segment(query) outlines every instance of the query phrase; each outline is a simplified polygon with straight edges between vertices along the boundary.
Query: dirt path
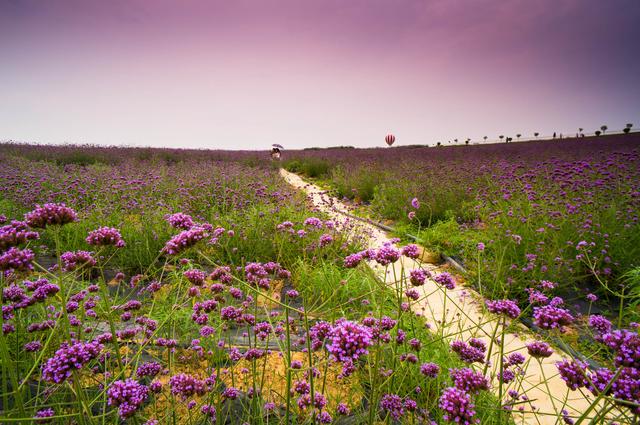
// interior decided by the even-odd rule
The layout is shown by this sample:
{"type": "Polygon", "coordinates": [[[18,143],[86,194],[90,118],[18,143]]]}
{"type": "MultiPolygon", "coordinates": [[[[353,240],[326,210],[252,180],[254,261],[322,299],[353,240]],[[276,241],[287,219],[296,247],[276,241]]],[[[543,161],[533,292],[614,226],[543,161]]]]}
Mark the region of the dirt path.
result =
{"type": "MultiPolygon", "coordinates": [[[[417,288],[421,293],[421,298],[410,306],[417,315],[423,316],[433,332],[441,335],[448,340],[461,339],[465,341],[472,337],[482,339],[488,348],[493,335],[500,335],[502,326],[501,320],[483,308],[480,296],[472,289],[460,285],[453,290],[444,291],[441,286],[429,279],[425,285],[417,288]]],[[[513,418],[517,424],[537,424],[542,425],[563,423],[562,410],[566,410],[571,417],[580,416],[589,406],[593,397],[589,392],[570,391],[558,374],[555,363],[566,358],[555,352],[551,357],[545,359],[540,363],[533,359],[525,364],[524,377],[509,386],[503,386],[503,399],[507,402],[511,398],[506,394],[511,388],[527,396],[530,401],[517,404],[513,411],[517,412],[520,407],[524,412],[513,413],[513,418]]],[[[305,191],[314,208],[326,214],[338,222],[349,221],[350,225],[364,231],[368,236],[367,243],[370,248],[378,248],[391,239],[387,234],[372,224],[345,216],[349,208],[338,200],[330,196],[320,188],[303,180],[299,175],[280,169],[281,176],[292,186],[305,191]]],[[[435,274],[452,270],[402,257],[402,260],[395,263],[387,269],[374,262],[368,262],[380,278],[392,285],[397,284],[414,268],[423,268],[435,274]]],[[[523,325],[521,334],[505,333],[503,341],[496,341],[491,358],[490,376],[495,376],[500,364],[500,343],[505,355],[515,352],[520,352],[528,359],[526,344],[536,341],[523,325]]],[[[496,378],[493,378],[492,390],[498,396],[499,385],[496,378]]],[[[598,414],[596,408],[592,414],[598,414]]]]}

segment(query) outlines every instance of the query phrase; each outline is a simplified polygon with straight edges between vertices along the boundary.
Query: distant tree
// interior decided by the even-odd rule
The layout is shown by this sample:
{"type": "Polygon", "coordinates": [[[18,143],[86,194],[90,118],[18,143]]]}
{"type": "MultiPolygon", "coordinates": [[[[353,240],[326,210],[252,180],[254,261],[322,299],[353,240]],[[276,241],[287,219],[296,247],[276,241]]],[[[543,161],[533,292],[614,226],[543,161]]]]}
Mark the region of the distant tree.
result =
{"type": "Polygon", "coordinates": [[[437,145],[435,146],[441,146],[441,142],[437,142],[437,145]]]}
{"type": "Polygon", "coordinates": [[[458,138],[454,139],[454,143],[458,144],[456,143],[458,143],[458,139],[456,139],[458,138]]]}
{"type": "Polygon", "coordinates": [[[514,139],[511,137],[507,137],[506,139],[506,143],[508,143],[512,141],[514,139]]]}
{"type": "Polygon", "coordinates": [[[633,125],[634,124],[629,123],[628,122],[623,130],[624,133],[626,134],[630,133],[631,129],[633,125]]]}
{"type": "Polygon", "coordinates": [[[468,145],[470,141],[470,138],[468,138],[465,140],[465,144],[468,145]]]}
{"type": "Polygon", "coordinates": [[[595,131],[595,135],[598,136],[600,136],[602,134],[600,130],[596,130],[598,131],[595,131]]]}
{"type": "Polygon", "coordinates": [[[607,125],[602,125],[600,128],[600,129],[602,132],[602,134],[604,134],[608,128],[607,125]]]}
{"type": "Polygon", "coordinates": [[[483,136],[484,141],[486,141],[488,138],[488,136],[483,136]]]}
{"type": "Polygon", "coordinates": [[[504,135],[500,135],[499,138],[500,140],[504,139],[504,135]]]}
{"type": "Polygon", "coordinates": [[[534,132],[534,136],[537,138],[539,136],[539,132],[534,132]]]}
{"type": "Polygon", "coordinates": [[[578,132],[581,133],[582,133],[584,129],[582,128],[578,128],[578,132]]]}
{"type": "Polygon", "coordinates": [[[519,139],[522,135],[518,133],[517,135],[516,133],[516,137],[519,139]]]}

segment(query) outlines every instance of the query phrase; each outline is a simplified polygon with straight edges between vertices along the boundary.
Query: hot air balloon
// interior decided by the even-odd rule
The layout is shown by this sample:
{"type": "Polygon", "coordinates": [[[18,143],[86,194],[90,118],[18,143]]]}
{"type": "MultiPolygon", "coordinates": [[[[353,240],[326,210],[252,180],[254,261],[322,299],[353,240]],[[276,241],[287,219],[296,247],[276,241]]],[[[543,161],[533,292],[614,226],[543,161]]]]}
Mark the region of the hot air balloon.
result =
{"type": "Polygon", "coordinates": [[[395,137],[393,134],[389,134],[385,137],[385,141],[388,146],[392,146],[395,141],[395,137]]]}

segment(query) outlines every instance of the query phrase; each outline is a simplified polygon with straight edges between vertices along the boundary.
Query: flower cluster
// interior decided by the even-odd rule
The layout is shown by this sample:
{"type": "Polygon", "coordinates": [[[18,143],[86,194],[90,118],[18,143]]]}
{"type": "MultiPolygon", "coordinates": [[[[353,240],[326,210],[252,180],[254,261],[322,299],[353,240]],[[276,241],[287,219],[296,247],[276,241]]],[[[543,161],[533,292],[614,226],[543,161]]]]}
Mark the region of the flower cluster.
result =
{"type": "Polygon", "coordinates": [[[420,256],[420,252],[418,246],[414,244],[410,244],[403,247],[402,247],[401,251],[402,255],[403,255],[409,258],[415,259],[419,257],[420,256]]]}
{"type": "Polygon", "coordinates": [[[455,280],[453,276],[447,272],[444,272],[439,274],[434,277],[434,281],[438,283],[446,288],[450,290],[452,290],[455,288],[456,284],[455,280]]]}
{"type": "Polygon", "coordinates": [[[31,240],[35,240],[39,238],[39,234],[36,232],[28,230],[26,222],[18,221],[13,220],[10,224],[0,227],[0,251],[12,247],[25,243],[31,240]]]}
{"type": "Polygon", "coordinates": [[[472,338],[468,343],[461,340],[451,341],[450,346],[453,352],[457,354],[463,362],[470,364],[476,362],[484,363],[484,356],[486,349],[485,344],[480,340],[472,338]]]}
{"type": "Polygon", "coordinates": [[[529,355],[535,358],[545,358],[550,356],[554,353],[550,346],[546,343],[541,341],[534,341],[534,342],[527,344],[527,349],[529,355]]]}
{"type": "Polygon", "coordinates": [[[192,228],[195,224],[193,219],[190,215],[183,213],[180,212],[165,216],[167,221],[172,227],[177,229],[188,230],[192,228]]]}
{"type": "Polygon", "coordinates": [[[444,412],[443,419],[461,425],[471,425],[479,422],[479,419],[475,418],[476,413],[474,404],[472,403],[470,395],[464,391],[454,387],[449,387],[443,391],[439,401],[439,406],[444,412]]]}
{"type": "Polygon", "coordinates": [[[205,282],[207,275],[205,272],[197,269],[192,269],[185,271],[183,274],[186,279],[194,285],[199,286],[203,285],[205,282]]]}
{"type": "Polygon", "coordinates": [[[77,270],[81,268],[91,268],[96,265],[96,261],[93,257],[92,253],[87,251],[76,251],[74,252],[66,252],[61,255],[60,259],[62,262],[62,270],[68,272],[77,270]]]}
{"type": "Polygon", "coordinates": [[[206,391],[205,382],[191,375],[182,373],[170,377],[169,383],[171,388],[171,393],[182,398],[184,400],[189,397],[195,395],[203,395],[206,391]]]}
{"type": "Polygon", "coordinates": [[[372,344],[372,332],[370,328],[345,319],[339,319],[331,329],[329,336],[330,341],[326,348],[339,362],[352,361],[357,360],[368,353],[368,349],[372,344]]]}
{"type": "Polygon", "coordinates": [[[428,277],[430,277],[430,273],[429,272],[422,269],[414,269],[410,271],[410,283],[414,286],[420,286],[424,285],[425,282],[428,277]]]}
{"type": "Polygon", "coordinates": [[[420,370],[421,374],[427,377],[432,378],[436,378],[440,372],[440,368],[437,364],[433,363],[423,363],[420,368],[420,370]]]}
{"type": "Polygon", "coordinates": [[[161,252],[168,255],[176,255],[193,246],[198,242],[208,236],[208,232],[204,227],[198,226],[194,226],[189,229],[185,230],[174,236],[168,241],[166,243],[161,252]]]}
{"type": "Polygon", "coordinates": [[[640,335],[634,332],[623,329],[624,330],[617,330],[607,333],[602,336],[602,342],[608,347],[614,351],[615,355],[614,362],[616,366],[632,367],[640,370],[640,335]]]}
{"type": "Polygon", "coordinates": [[[513,319],[517,318],[521,313],[520,309],[515,301],[509,300],[498,300],[492,301],[488,300],[490,301],[486,301],[486,305],[489,311],[495,314],[503,314],[513,319]]]}
{"type": "Polygon", "coordinates": [[[103,348],[103,344],[93,341],[91,342],[76,342],[71,344],[63,343],[60,348],[56,351],[54,356],[48,359],[45,363],[42,370],[42,376],[44,380],[55,383],[62,383],[71,376],[74,370],[79,370],[90,361],[98,356],[103,348]]]}
{"type": "Polygon", "coordinates": [[[400,258],[401,252],[389,243],[387,243],[378,249],[375,255],[375,261],[380,264],[384,266],[388,265],[395,262],[400,258]]]}
{"type": "Polygon", "coordinates": [[[25,215],[25,220],[28,225],[33,228],[44,228],[49,225],[63,225],[77,221],[77,215],[74,210],[62,204],[47,203],[41,206],[37,204],[35,209],[25,215]]]}
{"type": "Polygon", "coordinates": [[[144,377],[146,376],[153,377],[162,371],[162,365],[157,362],[146,362],[137,367],[136,374],[139,377],[144,377]]]}
{"type": "Polygon", "coordinates": [[[23,271],[29,271],[33,269],[32,263],[35,257],[34,253],[29,249],[21,250],[15,247],[13,247],[0,255],[0,271],[4,270],[23,271]]]}
{"type": "Polygon", "coordinates": [[[547,306],[534,307],[533,313],[535,325],[543,329],[557,329],[563,332],[566,326],[570,325],[573,321],[573,317],[567,309],[557,307],[550,305],[545,305],[547,306]]]}
{"type": "Polygon", "coordinates": [[[459,369],[450,369],[449,372],[455,387],[468,393],[476,393],[482,390],[489,390],[489,381],[484,375],[469,368],[461,368],[459,369]]]}
{"type": "Polygon", "coordinates": [[[102,227],[90,232],[87,237],[86,241],[89,245],[96,246],[114,246],[118,248],[124,247],[126,245],[120,233],[117,229],[109,227],[102,227]]]}
{"type": "Polygon", "coordinates": [[[556,363],[556,366],[562,379],[572,391],[589,385],[586,374],[586,363],[579,361],[564,360],[556,363]]]}
{"type": "Polygon", "coordinates": [[[405,412],[405,408],[403,400],[401,397],[395,394],[386,394],[381,398],[380,405],[383,411],[389,412],[389,413],[393,419],[398,420],[403,416],[405,412]]]}
{"type": "Polygon", "coordinates": [[[108,403],[111,406],[118,407],[119,416],[124,419],[134,415],[136,412],[148,398],[149,389],[144,385],[133,379],[129,378],[130,379],[114,381],[109,387],[107,391],[108,403]]]}

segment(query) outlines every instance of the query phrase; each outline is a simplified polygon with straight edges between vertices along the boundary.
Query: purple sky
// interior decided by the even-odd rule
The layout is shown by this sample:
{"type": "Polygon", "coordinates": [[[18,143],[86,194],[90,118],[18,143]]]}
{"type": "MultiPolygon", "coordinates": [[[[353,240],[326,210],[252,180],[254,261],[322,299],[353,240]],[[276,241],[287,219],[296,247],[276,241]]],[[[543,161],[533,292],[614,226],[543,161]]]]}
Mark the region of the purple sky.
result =
{"type": "Polygon", "coordinates": [[[628,121],[640,127],[640,0],[520,0],[514,1],[458,0],[282,0],[278,1],[110,0],[0,0],[0,138],[46,143],[63,142],[238,149],[267,148],[273,142],[292,148],[335,145],[382,146],[386,132],[394,132],[398,144],[433,144],[438,141],[533,133],[574,132],[580,126],[591,132],[602,124],[620,130],[628,121]]]}

